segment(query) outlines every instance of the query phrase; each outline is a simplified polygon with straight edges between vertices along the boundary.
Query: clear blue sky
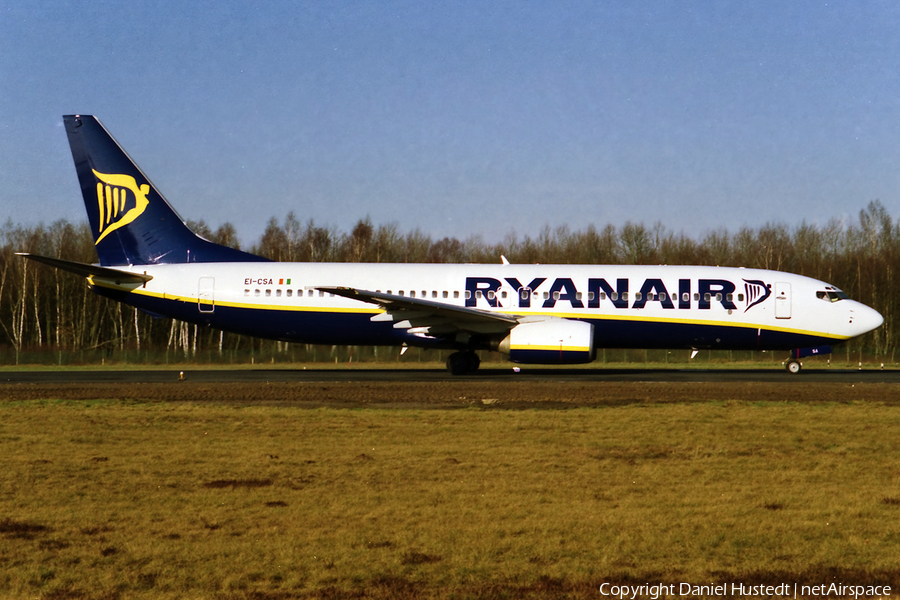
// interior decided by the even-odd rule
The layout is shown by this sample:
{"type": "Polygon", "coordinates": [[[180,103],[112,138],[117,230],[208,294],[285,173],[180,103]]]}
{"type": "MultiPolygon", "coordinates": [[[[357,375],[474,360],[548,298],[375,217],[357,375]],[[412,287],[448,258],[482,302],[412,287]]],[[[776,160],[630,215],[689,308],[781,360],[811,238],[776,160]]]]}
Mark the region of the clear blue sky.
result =
{"type": "Polygon", "coordinates": [[[848,2],[602,2],[598,1],[378,2],[185,2],[135,1],[45,2],[6,0],[0,4],[0,103],[6,116],[0,124],[0,220],[26,224],[86,219],[60,115],[95,113],[184,217],[215,225],[232,221],[245,244],[256,241],[271,216],[281,220],[289,213],[346,231],[361,217],[432,235],[499,239],[511,232],[533,235],[543,227],[662,222],[668,229],[695,237],[717,228],[757,227],[768,222],[823,224],[833,217],[855,220],[859,210],[878,198],[896,218],[900,191],[900,4],[892,1],[848,2]]]}

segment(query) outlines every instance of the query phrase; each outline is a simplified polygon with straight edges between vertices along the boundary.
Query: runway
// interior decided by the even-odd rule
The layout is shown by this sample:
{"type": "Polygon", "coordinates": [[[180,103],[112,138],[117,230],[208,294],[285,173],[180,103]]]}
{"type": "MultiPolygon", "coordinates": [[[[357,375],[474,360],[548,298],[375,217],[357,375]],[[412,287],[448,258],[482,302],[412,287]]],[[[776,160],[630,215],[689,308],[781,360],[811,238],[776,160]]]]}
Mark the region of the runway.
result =
{"type": "Polygon", "coordinates": [[[766,369],[617,369],[613,368],[579,369],[519,368],[507,367],[481,368],[475,375],[453,376],[443,369],[308,369],[122,369],[86,370],[54,369],[7,371],[0,372],[0,382],[69,384],[82,383],[163,383],[181,380],[200,383],[351,382],[418,382],[427,383],[450,382],[542,382],[565,381],[571,382],[740,383],[835,383],[900,384],[900,371],[875,369],[807,369],[794,376],[777,367],[766,369]]]}

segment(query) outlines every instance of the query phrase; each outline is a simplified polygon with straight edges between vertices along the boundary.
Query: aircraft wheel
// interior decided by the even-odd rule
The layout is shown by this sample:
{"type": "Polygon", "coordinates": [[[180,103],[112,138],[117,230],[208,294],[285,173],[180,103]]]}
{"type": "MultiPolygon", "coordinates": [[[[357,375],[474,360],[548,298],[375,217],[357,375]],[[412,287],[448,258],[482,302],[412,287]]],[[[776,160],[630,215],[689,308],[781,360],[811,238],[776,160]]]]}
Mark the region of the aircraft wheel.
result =
{"type": "Polygon", "coordinates": [[[469,368],[471,372],[477,371],[480,366],[480,359],[478,355],[474,352],[468,352],[469,368]]]}
{"type": "Polygon", "coordinates": [[[465,352],[457,352],[450,355],[447,360],[446,363],[447,368],[452,375],[463,375],[468,372],[469,362],[465,352]]]}
{"type": "Polygon", "coordinates": [[[446,365],[451,374],[456,375],[463,375],[477,370],[480,365],[480,360],[476,353],[469,351],[463,351],[451,354],[446,361],[446,365]]]}
{"type": "Polygon", "coordinates": [[[796,360],[792,359],[788,360],[785,366],[787,371],[792,374],[798,374],[801,370],[801,363],[796,360]]]}

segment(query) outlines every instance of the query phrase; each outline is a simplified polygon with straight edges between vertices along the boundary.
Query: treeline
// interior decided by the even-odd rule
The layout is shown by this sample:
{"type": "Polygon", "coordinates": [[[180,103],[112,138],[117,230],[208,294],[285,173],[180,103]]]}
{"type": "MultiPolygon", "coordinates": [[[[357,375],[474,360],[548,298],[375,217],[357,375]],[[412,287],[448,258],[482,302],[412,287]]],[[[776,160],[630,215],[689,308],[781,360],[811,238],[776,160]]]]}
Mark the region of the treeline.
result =
{"type": "MultiPolygon", "coordinates": [[[[713,231],[698,240],[668,230],[661,222],[649,227],[629,222],[621,227],[588,225],[582,230],[545,227],[535,238],[508,233],[503,239],[487,241],[480,237],[434,239],[418,230],[404,233],[394,224],[374,225],[368,217],[359,221],[349,233],[298,220],[292,212],[281,222],[272,218],[258,242],[246,250],[277,261],[443,263],[498,263],[502,254],[512,263],[720,265],[762,268],[794,272],[833,283],[853,297],[877,309],[886,318],[883,326],[853,344],[870,353],[889,356],[900,341],[895,322],[900,294],[893,277],[900,269],[900,222],[895,222],[880,201],[869,203],[853,223],[834,219],[824,225],[803,224],[795,227],[773,224],[730,232],[725,229],[713,231]]],[[[68,354],[100,351],[107,355],[164,352],[182,359],[232,352],[286,353],[298,351],[290,345],[203,329],[170,319],[158,319],[90,293],[82,278],[22,259],[15,252],[26,252],[84,262],[97,262],[89,226],[62,221],[27,228],[8,221],[0,230],[0,350],[4,350],[9,362],[20,360],[23,352],[50,351],[68,354]]],[[[198,233],[217,243],[239,247],[236,229],[228,222],[214,230],[202,221],[188,224],[198,233]]],[[[304,352],[324,359],[326,354],[307,347],[304,352]]]]}

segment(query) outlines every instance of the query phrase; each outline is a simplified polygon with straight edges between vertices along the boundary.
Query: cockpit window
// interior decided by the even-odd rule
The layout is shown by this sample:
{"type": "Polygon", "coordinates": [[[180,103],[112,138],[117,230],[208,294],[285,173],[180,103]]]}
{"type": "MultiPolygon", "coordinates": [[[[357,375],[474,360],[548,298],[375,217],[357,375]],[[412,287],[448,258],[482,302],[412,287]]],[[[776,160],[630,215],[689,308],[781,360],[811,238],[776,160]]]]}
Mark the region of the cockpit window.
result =
{"type": "Polygon", "coordinates": [[[815,296],[819,299],[824,300],[830,302],[837,302],[844,299],[849,299],[849,296],[845,293],[835,288],[830,288],[823,291],[817,291],[815,296]]]}

